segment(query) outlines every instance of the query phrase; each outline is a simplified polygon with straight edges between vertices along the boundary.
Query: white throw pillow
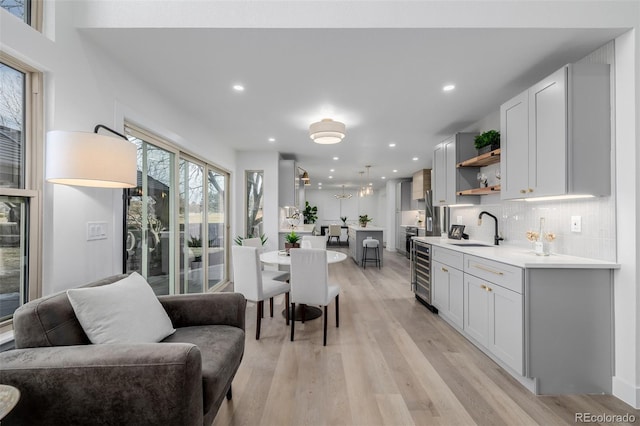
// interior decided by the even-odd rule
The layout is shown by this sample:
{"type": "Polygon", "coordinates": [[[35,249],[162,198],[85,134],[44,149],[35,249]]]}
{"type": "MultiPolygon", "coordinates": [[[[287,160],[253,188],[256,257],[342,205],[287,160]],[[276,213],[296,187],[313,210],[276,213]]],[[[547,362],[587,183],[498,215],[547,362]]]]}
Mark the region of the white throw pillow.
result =
{"type": "Polygon", "coordinates": [[[170,319],[150,286],[142,276],[135,272],[126,278],[111,284],[97,287],[81,288],[67,290],[67,295],[80,324],[92,343],[97,344],[122,343],[149,343],[158,342],[175,332],[170,319]]]}

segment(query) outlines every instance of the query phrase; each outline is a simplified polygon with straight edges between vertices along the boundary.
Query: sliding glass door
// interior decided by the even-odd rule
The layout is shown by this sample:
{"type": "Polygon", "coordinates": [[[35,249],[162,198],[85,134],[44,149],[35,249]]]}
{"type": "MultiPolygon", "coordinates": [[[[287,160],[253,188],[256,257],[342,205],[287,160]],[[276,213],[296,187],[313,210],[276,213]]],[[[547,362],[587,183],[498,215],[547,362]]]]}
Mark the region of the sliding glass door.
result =
{"type": "Polygon", "coordinates": [[[151,137],[133,129],[126,128],[126,133],[130,141],[137,145],[138,165],[137,187],[126,191],[127,195],[126,232],[125,242],[126,258],[126,272],[136,271],[146,278],[156,294],[161,295],[174,293],[174,254],[175,250],[173,230],[174,222],[174,190],[173,192],[175,154],[147,141],[151,137]]]}
{"type": "Polygon", "coordinates": [[[195,157],[179,151],[165,141],[133,126],[125,125],[125,134],[138,148],[138,186],[127,191],[125,248],[126,254],[125,271],[138,271],[151,285],[157,294],[200,293],[209,291],[228,281],[228,197],[229,174],[195,157]]]}

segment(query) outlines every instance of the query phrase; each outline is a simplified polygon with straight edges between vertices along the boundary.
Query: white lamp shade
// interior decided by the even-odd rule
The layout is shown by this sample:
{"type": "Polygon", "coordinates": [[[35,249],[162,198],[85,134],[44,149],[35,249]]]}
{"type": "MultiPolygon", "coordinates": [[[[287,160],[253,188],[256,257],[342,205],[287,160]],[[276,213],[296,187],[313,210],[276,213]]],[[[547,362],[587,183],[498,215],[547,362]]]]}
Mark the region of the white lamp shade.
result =
{"type": "Polygon", "coordinates": [[[321,144],[333,144],[341,142],[345,135],[346,131],[346,127],[344,123],[339,122],[328,119],[324,119],[319,122],[312,123],[309,128],[310,138],[315,142],[321,144]]]}
{"type": "Polygon", "coordinates": [[[112,188],[131,188],[137,186],[137,147],[132,143],[124,139],[95,133],[62,131],[56,130],[47,133],[45,178],[48,182],[67,185],[112,188]]]}

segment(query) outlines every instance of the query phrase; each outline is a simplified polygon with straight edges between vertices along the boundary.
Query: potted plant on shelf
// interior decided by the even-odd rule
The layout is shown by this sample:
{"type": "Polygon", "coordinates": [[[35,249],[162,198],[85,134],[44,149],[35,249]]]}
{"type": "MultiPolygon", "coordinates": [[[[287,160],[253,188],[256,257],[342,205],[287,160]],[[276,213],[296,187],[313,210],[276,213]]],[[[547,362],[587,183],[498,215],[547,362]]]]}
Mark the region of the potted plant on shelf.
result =
{"type": "Polygon", "coordinates": [[[369,215],[366,214],[364,215],[360,215],[359,218],[359,223],[361,227],[366,227],[367,223],[372,221],[373,219],[367,216],[369,215]]]}
{"type": "Polygon", "coordinates": [[[490,130],[480,134],[475,137],[474,144],[475,148],[477,149],[479,154],[483,154],[494,150],[500,148],[500,133],[495,130],[490,130]]]}
{"type": "Polygon", "coordinates": [[[285,249],[287,253],[288,255],[291,248],[298,248],[300,247],[299,242],[301,238],[301,236],[296,233],[292,230],[290,233],[285,236],[285,249]]]}
{"type": "Polygon", "coordinates": [[[316,222],[317,218],[317,206],[311,206],[308,201],[305,201],[305,208],[303,212],[304,218],[304,223],[307,224],[313,224],[316,222]]]}
{"type": "Polygon", "coordinates": [[[340,218],[344,226],[345,225],[346,227],[347,216],[341,216],[340,218]]]}

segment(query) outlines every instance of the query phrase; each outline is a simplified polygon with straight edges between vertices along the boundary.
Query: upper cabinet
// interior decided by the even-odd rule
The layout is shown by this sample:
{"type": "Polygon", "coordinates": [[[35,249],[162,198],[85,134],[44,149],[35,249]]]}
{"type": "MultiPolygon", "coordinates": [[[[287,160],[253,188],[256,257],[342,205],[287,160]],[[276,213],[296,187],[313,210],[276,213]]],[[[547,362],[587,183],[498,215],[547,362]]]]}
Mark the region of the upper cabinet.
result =
{"type": "Polygon", "coordinates": [[[518,95],[501,106],[501,147],[502,151],[501,172],[501,199],[570,195],[610,195],[610,145],[611,127],[609,66],[602,64],[571,64],[562,68],[526,91],[518,95]]]}
{"type": "Polygon", "coordinates": [[[431,169],[423,169],[418,171],[413,174],[412,185],[412,200],[421,200],[425,198],[425,192],[431,189],[431,169]]]}
{"type": "Polygon", "coordinates": [[[434,148],[433,167],[433,179],[434,183],[433,192],[433,203],[437,206],[451,205],[461,203],[477,203],[480,199],[476,196],[459,196],[458,192],[468,190],[477,186],[477,170],[469,168],[463,168],[457,169],[456,164],[478,155],[474,145],[474,139],[477,133],[458,133],[439,144],[434,148]]]}
{"type": "Polygon", "coordinates": [[[299,207],[300,199],[300,181],[297,172],[297,167],[294,160],[279,160],[279,184],[278,197],[279,195],[278,203],[280,207],[289,206],[295,206],[299,207]]]}

